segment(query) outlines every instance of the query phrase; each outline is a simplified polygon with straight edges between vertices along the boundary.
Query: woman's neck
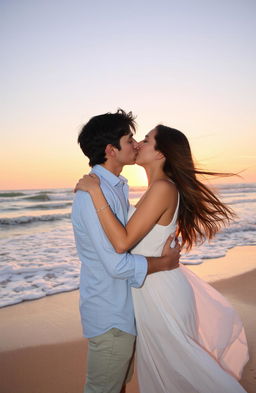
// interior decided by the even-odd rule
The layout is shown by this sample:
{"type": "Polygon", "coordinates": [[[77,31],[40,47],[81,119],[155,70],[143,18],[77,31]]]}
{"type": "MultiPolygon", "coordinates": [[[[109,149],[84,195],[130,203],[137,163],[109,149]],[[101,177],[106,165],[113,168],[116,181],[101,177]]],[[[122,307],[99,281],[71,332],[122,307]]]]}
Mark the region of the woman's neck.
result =
{"type": "Polygon", "coordinates": [[[149,186],[154,182],[157,180],[166,179],[168,179],[168,177],[164,172],[162,168],[156,168],[148,167],[144,167],[144,169],[145,169],[148,181],[148,186],[149,186]]]}

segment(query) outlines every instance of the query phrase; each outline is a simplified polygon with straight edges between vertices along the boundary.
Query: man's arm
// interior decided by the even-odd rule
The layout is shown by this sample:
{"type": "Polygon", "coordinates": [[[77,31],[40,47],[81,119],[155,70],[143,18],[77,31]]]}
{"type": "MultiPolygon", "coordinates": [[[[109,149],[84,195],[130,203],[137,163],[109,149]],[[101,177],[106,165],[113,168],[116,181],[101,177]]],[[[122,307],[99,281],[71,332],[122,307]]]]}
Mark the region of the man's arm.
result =
{"type": "Polygon", "coordinates": [[[166,241],[165,245],[162,252],[162,256],[160,257],[148,257],[146,258],[148,263],[148,269],[147,274],[150,274],[155,273],[161,271],[172,270],[178,267],[179,267],[180,250],[181,250],[180,244],[176,241],[175,247],[171,248],[171,244],[174,238],[171,234],[166,241]]]}

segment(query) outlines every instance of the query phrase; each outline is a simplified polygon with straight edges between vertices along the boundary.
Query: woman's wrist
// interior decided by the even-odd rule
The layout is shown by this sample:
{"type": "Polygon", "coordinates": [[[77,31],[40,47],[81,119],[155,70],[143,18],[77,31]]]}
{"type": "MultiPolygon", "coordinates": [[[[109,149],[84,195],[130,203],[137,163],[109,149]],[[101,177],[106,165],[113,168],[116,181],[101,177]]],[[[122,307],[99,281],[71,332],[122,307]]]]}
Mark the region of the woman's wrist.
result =
{"type": "Polygon", "coordinates": [[[98,184],[96,184],[92,186],[88,189],[89,194],[92,196],[96,196],[101,192],[100,185],[98,184]]]}

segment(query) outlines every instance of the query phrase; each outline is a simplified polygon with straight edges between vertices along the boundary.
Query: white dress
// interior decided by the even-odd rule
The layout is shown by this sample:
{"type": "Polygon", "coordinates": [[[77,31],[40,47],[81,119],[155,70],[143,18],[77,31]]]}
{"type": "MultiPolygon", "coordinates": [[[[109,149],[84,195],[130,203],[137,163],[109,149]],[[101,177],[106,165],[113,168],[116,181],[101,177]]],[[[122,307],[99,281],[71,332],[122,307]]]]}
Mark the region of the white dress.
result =
{"type": "MultiPolygon", "coordinates": [[[[242,324],[239,317],[223,296],[181,264],[176,270],[156,273],[148,276],[142,288],[132,289],[138,335],[136,344],[137,370],[140,393],[241,393],[245,391],[237,381],[240,377],[243,367],[248,360],[247,342],[242,324]]],[[[157,225],[133,248],[132,252],[146,256],[160,256],[164,244],[169,234],[175,232],[178,210],[177,206],[172,222],[167,226],[157,225]]],[[[130,206],[129,217],[134,213],[136,207],[130,206]]]]}

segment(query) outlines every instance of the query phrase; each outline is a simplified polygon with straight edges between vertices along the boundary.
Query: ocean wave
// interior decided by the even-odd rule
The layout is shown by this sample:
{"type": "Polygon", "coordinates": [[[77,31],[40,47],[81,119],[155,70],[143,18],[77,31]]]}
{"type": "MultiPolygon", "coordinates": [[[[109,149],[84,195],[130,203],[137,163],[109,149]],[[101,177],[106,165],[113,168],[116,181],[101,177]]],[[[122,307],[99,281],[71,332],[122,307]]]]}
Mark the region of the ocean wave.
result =
{"type": "Polygon", "coordinates": [[[26,206],[18,206],[20,205],[9,206],[0,210],[4,211],[20,211],[21,209],[24,210],[47,210],[64,209],[70,207],[72,204],[72,202],[68,202],[64,203],[52,203],[38,204],[26,206]]]}
{"type": "Polygon", "coordinates": [[[3,192],[5,193],[0,193],[0,198],[9,198],[22,196],[27,195],[21,192],[3,192]]]}
{"type": "Polygon", "coordinates": [[[54,209],[63,209],[71,206],[72,204],[72,202],[67,202],[65,203],[58,203],[42,204],[34,205],[25,207],[24,209],[29,210],[34,210],[49,209],[47,210],[54,209]]]}
{"type": "Polygon", "coordinates": [[[237,232],[241,233],[242,232],[255,232],[256,230],[256,223],[254,222],[251,223],[241,224],[240,223],[234,224],[231,226],[224,229],[219,233],[221,234],[233,234],[237,232]]]}
{"type": "Polygon", "coordinates": [[[35,201],[33,200],[40,201],[46,201],[50,200],[50,198],[48,194],[46,193],[40,193],[36,195],[26,196],[23,198],[21,199],[25,200],[23,199],[27,200],[32,201],[30,200],[35,201]]]}
{"type": "Polygon", "coordinates": [[[222,194],[235,194],[239,193],[243,194],[248,193],[256,193],[256,183],[250,183],[248,184],[233,184],[221,185],[217,186],[217,188],[221,193],[222,194]]]}
{"type": "Polygon", "coordinates": [[[232,188],[233,189],[238,188],[236,189],[243,188],[256,188],[256,183],[254,182],[250,182],[252,183],[232,183],[220,184],[216,184],[216,186],[220,189],[228,189],[232,188]]]}
{"type": "Polygon", "coordinates": [[[28,224],[34,222],[46,221],[50,221],[61,220],[66,218],[70,218],[70,213],[66,213],[64,214],[54,214],[50,215],[32,216],[23,216],[7,218],[0,218],[0,225],[13,225],[28,224]]]}
{"type": "Polygon", "coordinates": [[[52,288],[37,288],[36,285],[29,286],[25,289],[22,289],[19,293],[19,289],[17,292],[14,290],[10,293],[3,295],[0,300],[0,308],[20,303],[26,301],[30,300],[34,300],[42,298],[46,296],[77,290],[79,287],[79,280],[73,282],[68,285],[59,284],[52,288]]]}
{"type": "Polygon", "coordinates": [[[5,280],[1,282],[2,292],[0,302],[0,308],[6,306],[19,303],[27,300],[31,300],[41,298],[45,296],[69,291],[74,290],[79,288],[79,269],[74,267],[73,271],[65,272],[64,270],[59,272],[46,270],[38,271],[29,275],[25,273],[14,273],[5,280]]]}
{"type": "Polygon", "coordinates": [[[68,189],[62,190],[59,189],[54,191],[46,190],[41,191],[33,190],[25,191],[21,190],[13,192],[5,191],[0,193],[0,202],[11,202],[16,201],[14,202],[23,201],[41,201],[62,200],[62,201],[67,200],[72,200],[74,195],[72,189],[68,189]]]}
{"type": "Polygon", "coordinates": [[[42,193],[40,194],[28,196],[23,197],[22,200],[33,201],[58,201],[73,200],[73,193],[53,194],[53,193],[49,195],[48,193],[42,193]]]}
{"type": "Polygon", "coordinates": [[[245,198],[243,199],[233,200],[228,202],[229,205],[232,205],[246,203],[251,203],[256,202],[256,198],[251,199],[247,198],[247,199],[245,198]]]}
{"type": "MultiPolygon", "coordinates": [[[[39,298],[50,294],[72,290],[77,288],[79,284],[80,263],[76,252],[70,216],[70,207],[74,195],[71,189],[59,189],[53,190],[44,188],[40,190],[18,190],[14,191],[6,190],[1,192],[7,196],[0,198],[1,207],[0,230],[0,284],[1,292],[0,307],[21,302],[26,300],[39,298]],[[46,210],[62,208],[63,205],[64,210],[46,210]],[[7,211],[13,209],[17,210],[11,213],[7,211]]],[[[235,246],[256,245],[256,219],[255,214],[256,183],[249,185],[228,185],[219,190],[223,200],[231,203],[237,217],[228,228],[223,228],[209,244],[205,243],[201,246],[193,248],[188,255],[182,255],[181,263],[188,264],[201,264],[208,258],[217,258],[226,254],[227,250],[235,246]]],[[[131,187],[130,192],[130,198],[139,199],[146,187],[131,187]]]]}
{"type": "Polygon", "coordinates": [[[52,195],[49,196],[49,200],[56,201],[62,201],[66,200],[73,201],[74,195],[73,191],[72,193],[60,194],[59,196],[58,194],[52,195]]]}

